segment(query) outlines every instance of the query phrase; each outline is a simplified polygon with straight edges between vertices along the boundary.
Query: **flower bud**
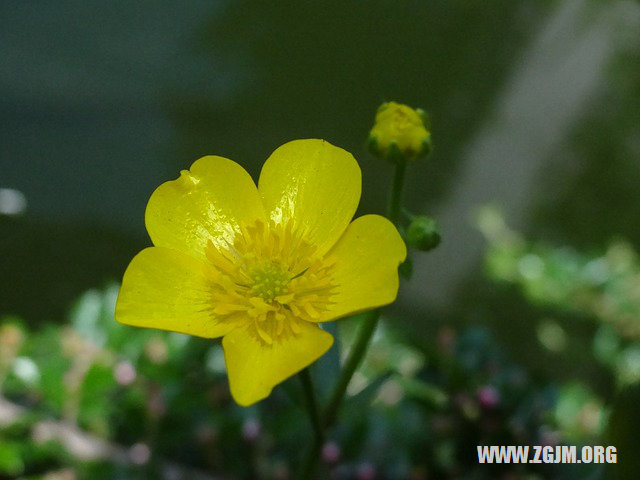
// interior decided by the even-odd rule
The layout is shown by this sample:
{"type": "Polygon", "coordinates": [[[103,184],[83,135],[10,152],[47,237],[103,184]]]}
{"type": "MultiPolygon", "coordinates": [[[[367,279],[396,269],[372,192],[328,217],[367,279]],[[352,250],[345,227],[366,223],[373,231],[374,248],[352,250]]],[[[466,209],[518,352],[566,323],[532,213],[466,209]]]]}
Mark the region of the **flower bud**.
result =
{"type": "Polygon", "coordinates": [[[135,380],[137,376],[136,370],[132,363],[127,361],[121,361],[115,366],[113,374],[115,379],[117,383],[123,386],[128,386],[132,384],[135,380]]]}
{"type": "Polygon", "coordinates": [[[242,426],[242,435],[245,441],[250,442],[255,442],[259,438],[262,429],[259,421],[252,418],[245,421],[242,426]]]}
{"type": "Polygon", "coordinates": [[[498,391],[494,387],[490,386],[484,386],[478,390],[477,395],[478,401],[482,407],[488,410],[495,409],[500,403],[500,395],[498,391]]]}
{"type": "Polygon", "coordinates": [[[366,462],[359,465],[356,472],[356,476],[357,480],[375,480],[376,474],[375,467],[371,464],[366,462]]]}
{"type": "Polygon", "coordinates": [[[337,463],[341,455],[341,451],[339,446],[334,442],[329,441],[322,446],[321,456],[324,462],[329,464],[333,464],[337,463]]]}
{"type": "Polygon", "coordinates": [[[370,151],[375,155],[393,162],[411,161],[430,152],[431,148],[431,135],[428,129],[428,119],[425,112],[420,109],[413,109],[409,106],[392,102],[382,103],[377,112],[374,125],[369,135],[368,143],[370,151]]]}
{"type": "Polygon", "coordinates": [[[424,251],[428,251],[436,247],[440,242],[441,238],[437,228],[436,222],[431,218],[427,216],[416,216],[411,222],[406,232],[406,239],[407,243],[420,250],[424,251]]]}

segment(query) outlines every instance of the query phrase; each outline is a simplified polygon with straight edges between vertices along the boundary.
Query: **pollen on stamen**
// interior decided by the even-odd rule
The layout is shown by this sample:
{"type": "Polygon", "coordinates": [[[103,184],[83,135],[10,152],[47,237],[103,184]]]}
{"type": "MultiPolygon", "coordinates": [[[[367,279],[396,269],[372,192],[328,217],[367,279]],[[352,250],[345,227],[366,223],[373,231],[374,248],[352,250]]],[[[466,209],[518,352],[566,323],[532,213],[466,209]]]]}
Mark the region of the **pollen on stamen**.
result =
{"type": "Polygon", "coordinates": [[[210,245],[207,257],[216,272],[212,295],[213,313],[219,316],[217,321],[245,322],[259,340],[266,346],[274,345],[291,335],[299,335],[302,331],[302,322],[318,322],[331,303],[335,288],[331,276],[334,262],[331,257],[320,258],[315,255],[315,248],[297,235],[291,226],[258,221],[252,224],[240,226],[234,239],[225,245],[210,245]]]}

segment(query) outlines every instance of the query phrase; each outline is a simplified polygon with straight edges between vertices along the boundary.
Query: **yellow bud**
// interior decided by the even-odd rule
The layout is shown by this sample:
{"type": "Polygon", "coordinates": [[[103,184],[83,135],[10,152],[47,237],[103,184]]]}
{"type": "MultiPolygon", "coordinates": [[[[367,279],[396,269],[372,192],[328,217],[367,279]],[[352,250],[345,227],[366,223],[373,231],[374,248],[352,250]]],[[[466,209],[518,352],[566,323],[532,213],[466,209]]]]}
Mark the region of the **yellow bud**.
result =
{"type": "Polygon", "coordinates": [[[419,109],[414,109],[408,106],[394,102],[388,102],[381,105],[377,112],[374,125],[369,134],[369,147],[372,153],[380,157],[396,162],[412,160],[428,153],[431,149],[431,135],[428,129],[426,113],[419,109]]]}

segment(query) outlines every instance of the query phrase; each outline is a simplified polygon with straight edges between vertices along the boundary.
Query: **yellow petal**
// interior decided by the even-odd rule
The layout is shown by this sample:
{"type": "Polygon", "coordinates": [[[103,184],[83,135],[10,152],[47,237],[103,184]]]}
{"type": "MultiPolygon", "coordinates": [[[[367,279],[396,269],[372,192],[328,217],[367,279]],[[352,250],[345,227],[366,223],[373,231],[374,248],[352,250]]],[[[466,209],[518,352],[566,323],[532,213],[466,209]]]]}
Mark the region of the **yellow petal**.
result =
{"type": "Polygon", "coordinates": [[[327,254],[335,260],[332,283],[337,286],[334,295],[329,299],[332,303],[319,321],[326,321],[391,303],[396,299],[399,283],[398,266],[406,257],[406,246],[395,226],[387,219],[378,215],[365,215],[354,220],[334,248],[327,254]]]}
{"type": "Polygon", "coordinates": [[[247,406],[267,397],[275,386],[312,363],[329,349],[333,342],[333,337],[316,325],[305,322],[299,322],[300,333],[276,340],[270,345],[264,344],[248,327],[235,330],[224,337],[222,342],[232,396],[239,405],[247,406]]]}
{"type": "Polygon", "coordinates": [[[211,288],[215,280],[212,270],[206,265],[188,256],[177,251],[159,247],[152,247],[144,250],[135,256],[126,270],[116,304],[115,318],[118,322],[129,325],[167,330],[208,338],[218,337],[224,335],[236,327],[238,323],[218,322],[213,312],[214,305],[211,300],[211,288]]]}
{"type": "Polygon", "coordinates": [[[323,254],[332,247],[347,227],[357,208],[361,192],[361,174],[359,166],[351,154],[322,140],[308,139],[289,142],[276,149],[264,164],[259,181],[259,190],[268,216],[277,223],[286,223],[290,220],[295,231],[309,243],[316,246],[318,254],[323,254]]]}
{"type": "Polygon", "coordinates": [[[190,170],[183,170],[179,178],[162,184],[153,193],[148,203],[145,215],[146,226],[154,245],[179,250],[192,256],[204,260],[206,247],[210,241],[217,246],[224,246],[228,243],[232,243],[235,236],[240,230],[240,225],[247,225],[258,219],[265,220],[264,211],[255,184],[249,175],[241,166],[230,160],[215,156],[208,156],[195,161],[190,170]]]}

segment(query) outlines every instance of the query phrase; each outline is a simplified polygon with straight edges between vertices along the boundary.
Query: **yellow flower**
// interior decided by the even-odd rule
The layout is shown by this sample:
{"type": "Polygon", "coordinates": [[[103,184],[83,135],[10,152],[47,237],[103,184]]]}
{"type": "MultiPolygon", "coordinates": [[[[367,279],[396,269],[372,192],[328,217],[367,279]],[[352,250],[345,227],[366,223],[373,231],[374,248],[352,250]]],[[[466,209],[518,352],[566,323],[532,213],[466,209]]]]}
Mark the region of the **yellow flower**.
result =
{"type": "Polygon", "coordinates": [[[294,140],[278,148],[264,164],[257,187],[247,172],[232,160],[209,155],[198,160],[176,180],[164,183],[152,194],[146,210],[145,223],[154,246],[139,252],[126,270],[116,306],[116,319],[123,324],[169,330],[209,338],[221,337],[232,396],[241,405],[250,405],[268,396],[274,386],[313,362],[330,348],[334,338],[318,324],[395,301],[398,288],[397,267],[406,257],[406,248],[396,228],[382,216],[366,215],[351,222],[359,201],[361,190],[361,174],[358,164],[351,154],[322,140],[294,140]]]}
{"type": "Polygon", "coordinates": [[[421,109],[415,110],[408,106],[394,102],[389,102],[381,105],[377,111],[374,125],[369,135],[369,143],[371,151],[375,154],[394,161],[412,160],[429,152],[431,148],[431,136],[425,123],[426,115],[421,109]]]}

